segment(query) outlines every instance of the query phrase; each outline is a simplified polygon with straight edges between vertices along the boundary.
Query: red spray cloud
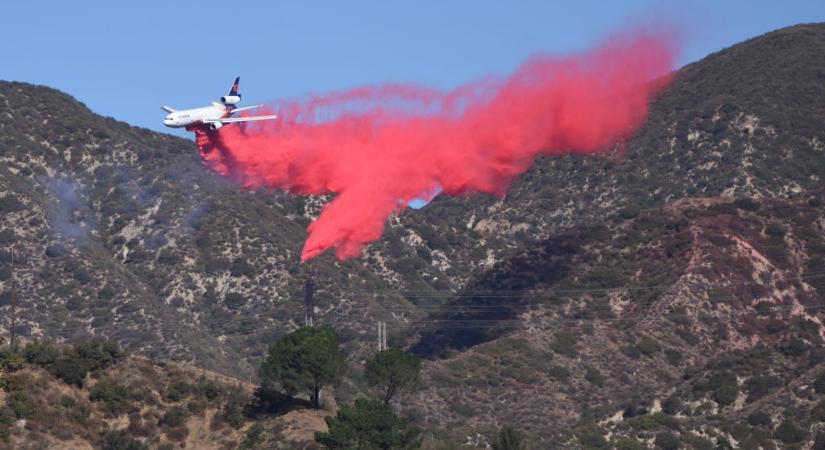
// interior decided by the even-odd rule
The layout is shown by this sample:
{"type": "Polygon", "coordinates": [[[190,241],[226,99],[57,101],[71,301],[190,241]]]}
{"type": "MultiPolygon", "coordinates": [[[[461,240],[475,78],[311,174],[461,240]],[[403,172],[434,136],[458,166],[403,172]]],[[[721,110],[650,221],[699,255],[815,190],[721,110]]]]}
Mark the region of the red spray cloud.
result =
{"type": "Polygon", "coordinates": [[[412,85],[392,85],[361,88],[298,101],[286,101],[272,107],[280,116],[279,120],[226,126],[217,131],[196,129],[196,143],[204,163],[214,171],[239,181],[245,188],[283,189],[296,194],[338,194],[308,228],[309,234],[301,258],[306,261],[334,246],[338,259],[357,257],[364,245],[379,239],[388,216],[406,207],[411,200],[439,192],[453,196],[478,192],[504,195],[513,179],[526,170],[538,155],[589,154],[600,152],[631,135],[647,118],[649,99],[667,83],[674,58],[673,42],[655,34],[634,33],[614,39],[584,54],[559,58],[542,55],[531,58],[511,76],[503,79],[485,79],[445,93],[412,85]]]}

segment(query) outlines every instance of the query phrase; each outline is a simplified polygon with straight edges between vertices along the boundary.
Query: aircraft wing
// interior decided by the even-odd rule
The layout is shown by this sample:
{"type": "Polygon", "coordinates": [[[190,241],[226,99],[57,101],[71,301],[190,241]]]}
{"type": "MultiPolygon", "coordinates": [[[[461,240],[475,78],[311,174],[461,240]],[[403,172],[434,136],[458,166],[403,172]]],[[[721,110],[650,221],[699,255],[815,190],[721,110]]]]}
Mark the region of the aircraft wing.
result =
{"type": "Polygon", "coordinates": [[[258,116],[236,117],[232,117],[216,119],[209,119],[203,120],[203,123],[208,124],[216,123],[225,124],[253,121],[266,120],[276,119],[279,116],[275,115],[267,115],[263,116],[258,116]]]}
{"type": "Polygon", "coordinates": [[[264,105],[260,104],[257,104],[259,105],[256,105],[244,107],[232,109],[232,111],[231,111],[233,114],[241,111],[249,110],[261,107],[262,106],[264,105]]]}
{"type": "Polygon", "coordinates": [[[268,120],[275,119],[279,116],[275,115],[266,115],[262,116],[258,116],[236,117],[223,118],[216,120],[224,124],[230,123],[245,122],[249,121],[268,120]]]}

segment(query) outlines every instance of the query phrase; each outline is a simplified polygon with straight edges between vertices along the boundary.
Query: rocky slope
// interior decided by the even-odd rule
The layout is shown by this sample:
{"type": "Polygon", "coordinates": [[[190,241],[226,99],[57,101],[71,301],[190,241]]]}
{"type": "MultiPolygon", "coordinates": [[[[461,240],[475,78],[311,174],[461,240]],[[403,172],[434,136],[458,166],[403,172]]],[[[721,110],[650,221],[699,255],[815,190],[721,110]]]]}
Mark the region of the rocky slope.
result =
{"type": "MultiPolygon", "coordinates": [[[[209,174],[199,165],[191,142],[99,117],[71,98],[50,88],[0,81],[0,252],[0,326],[6,335],[11,272],[18,279],[22,335],[66,339],[91,334],[113,337],[135,352],[187,362],[249,380],[269,341],[303,322],[302,287],[307,276],[318,284],[317,320],[339,328],[355,361],[370,348],[375,319],[389,320],[395,343],[407,343],[432,360],[427,367],[430,388],[405,407],[416,421],[473,435],[484,427],[515,420],[543,441],[578,442],[572,424],[591,434],[628,434],[623,420],[608,421],[586,409],[631,404],[629,418],[636,417],[637,402],[649,407],[673,394],[684,402],[714,401],[708,391],[684,388],[723,369],[728,392],[732,373],[740,393],[752,375],[725,361],[765,347],[783,385],[805,385],[818,366],[819,302],[816,280],[822,227],[818,193],[825,164],[825,25],[802,25],[769,33],[712,55],[679,71],[670,87],[653,102],[649,123],[608,157],[540,159],[505,198],[438,198],[421,211],[407,211],[391,220],[381,241],[369,247],[361,259],[341,263],[326,255],[304,266],[297,260],[307,223],[318,214],[323,198],[295,198],[276,192],[245,192],[209,174]],[[794,358],[781,352],[789,345],[806,349],[794,358]],[[9,249],[13,244],[19,258],[12,267],[9,249]]],[[[750,409],[746,396],[731,405],[709,405],[687,429],[743,441],[723,428],[750,409]]],[[[785,388],[761,401],[777,405],[774,420],[803,413],[810,403],[785,388]]],[[[357,377],[339,393],[347,399],[359,391],[357,377]]],[[[649,437],[661,423],[637,430],[649,437]]]]}

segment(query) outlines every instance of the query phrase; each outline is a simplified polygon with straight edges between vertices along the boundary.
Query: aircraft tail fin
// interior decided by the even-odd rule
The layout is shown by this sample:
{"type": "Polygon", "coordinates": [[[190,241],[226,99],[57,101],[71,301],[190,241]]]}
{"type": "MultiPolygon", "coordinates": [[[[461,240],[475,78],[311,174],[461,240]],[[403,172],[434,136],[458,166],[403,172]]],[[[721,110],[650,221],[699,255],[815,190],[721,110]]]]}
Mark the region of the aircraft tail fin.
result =
{"type": "Polygon", "coordinates": [[[236,96],[238,95],[239,79],[237,76],[230,90],[228,95],[232,96],[236,96]]]}

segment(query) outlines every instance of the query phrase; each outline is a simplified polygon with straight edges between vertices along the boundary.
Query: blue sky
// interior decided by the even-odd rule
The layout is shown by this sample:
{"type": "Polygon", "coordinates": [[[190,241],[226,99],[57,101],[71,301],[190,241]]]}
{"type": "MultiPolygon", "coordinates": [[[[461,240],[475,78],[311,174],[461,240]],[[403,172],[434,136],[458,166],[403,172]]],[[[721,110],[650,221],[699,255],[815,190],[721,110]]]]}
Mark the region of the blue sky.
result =
{"type": "Polygon", "coordinates": [[[4,25],[0,27],[1,79],[24,81],[55,87],[78,98],[95,112],[163,132],[161,103],[180,108],[201,106],[225,93],[235,75],[241,75],[241,88],[245,101],[265,101],[380,82],[414,82],[447,89],[487,74],[507,74],[532,53],[543,52],[562,54],[586,48],[606,35],[634,23],[649,23],[663,20],[680,24],[687,30],[682,65],[747,38],[796,23],[825,21],[825,1],[742,1],[696,0],[685,2],[634,0],[620,2],[592,1],[431,1],[401,2],[379,1],[159,2],[149,1],[127,2],[100,1],[52,2],[11,0],[3,5],[4,25]]]}

